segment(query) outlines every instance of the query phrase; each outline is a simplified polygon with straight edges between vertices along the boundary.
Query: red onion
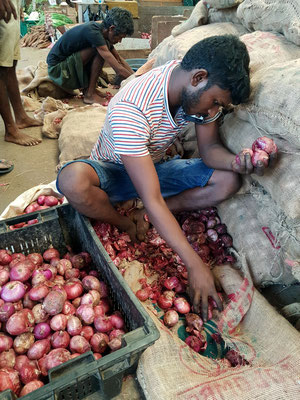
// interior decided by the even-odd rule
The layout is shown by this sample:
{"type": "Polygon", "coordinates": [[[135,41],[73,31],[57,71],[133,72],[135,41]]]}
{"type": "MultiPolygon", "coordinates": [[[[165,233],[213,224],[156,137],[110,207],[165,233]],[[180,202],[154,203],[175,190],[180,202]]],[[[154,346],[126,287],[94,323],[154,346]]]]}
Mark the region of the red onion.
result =
{"type": "Polygon", "coordinates": [[[175,289],[176,286],[178,286],[179,282],[178,278],[175,276],[170,277],[166,278],[164,282],[163,283],[163,284],[166,288],[170,290],[175,289]]]}
{"type": "Polygon", "coordinates": [[[7,389],[11,389],[15,394],[19,394],[20,388],[19,373],[13,369],[9,368],[2,368],[0,371],[0,392],[1,392],[7,389]]]}
{"type": "Polygon", "coordinates": [[[70,340],[70,335],[65,331],[56,331],[51,337],[51,343],[53,348],[66,348],[69,346],[70,340]]]}
{"type": "Polygon", "coordinates": [[[79,282],[67,282],[64,286],[64,288],[67,294],[67,298],[68,300],[72,300],[82,295],[83,289],[82,284],[79,282]]]}
{"type": "Polygon", "coordinates": [[[41,373],[36,364],[32,363],[27,363],[19,370],[20,378],[23,384],[27,384],[32,381],[37,379],[40,377],[41,373]]]}
{"type": "Polygon", "coordinates": [[[256,167],[258,162],[261,161],[265,167],[267,167],[269,162],[269,155],[265,151],[257,149],[253,154],[252,158],[251,156],[251,161],[254,167],[256,167]]]}
{"type": "Polygon", "coordinates": [[[116,337],[122,337],[125,333],[125,331],[121,329],[113,329],[109,334],[109,340],[111,340],[116,337]]]}
{"type": "Polygon", "coordinates": [[[67,329],[68,333],[72,336],[80,335],[82,329],[82,325],[80,320],[78,317],[74,316],[70,316],[68,319],[67,324],[67,329]]]}
{"type": "Polygon", "coordinates": [[[78,353],[82,354],[91,349],[91,347],[89,343],[83,336],[77,335],[78,336],[74,336],[71,338],[69,347],[72,352],[78,353]]]}
{"type": "Polygon", "coordinates": [[[69,360],[71,355],[69,351],[65,349],[59,348],[60,349],[55,349],[50,352],[46,357],[44,368],[47,370],[51,369],[69,360]]]}
{"type": "Polygon", "coordinates": [[[76,315],[84,322],[82,323],[89,325],[93,323],[95,315],[94,312],[93,307],[90,305],[85,304],[79,306],[76,311],[76,315]]]}
{"type": "Polygon", "coordinates": [[[233,243],[232,237],[228,234],[224,234],[220,236],[220,238],[225,248],[226,247],[232,247],[233,243]]]}
{"type": "Polygon", "coordinates": [[[260,137],[255,140],[252,146],[253,151],[256,152],[258,148],[259,149],[262,150],[269,154],[274,153],[278,151],[277,146],[273,140],[265,136],[264,137],[260,137]]]}
{"type": "Polygon", "coordinates": [[[6,324],[6,329],[9,334],[15,336],[19,335],[26,332],[30,331],[33,325],[34,321],[34,317],[30,309],[29,312],[24,311],[28,309],[24,309],[13,314],[8,320],[6,324]]]}
{"type": "Polygon", "coordinates": [[[96,316],[94,320],[94,325],[97,331],[102,333],[106,333],[112,330],[113,328],[113,326],[109,318],[105,316],[96,316]]]}
{"type": "Polygon", "coordinates": [[[77,309],[81,304],[81,297],[79,297],[75,298],[72,302],[72,305],[77,309]]]}
{"type": "Polygon", "coordinates": [[[56,266],[57,270],[58,273],[63,276],[67,270],[68,270],[72,269],[72,265],[71,261],[70,261],[66,259],[62,259],[60,260],[59,260],[56,266]]]}
{"type": "Polygon", "coordinates": [[[0,306],[0,321],[2,322],[6,322],[9,318],[15,311],[15,308],[13,304],[8,302],[9,303],[5,303],[0,306]]]}
{"type": "Polygon", "coordinates": [[[50,327],[48,323],[40,323],[36,325],[33,332],[36,339],[46,339],[49,335],[51,331],[50,327]]]}
{"type": "Polygon", "coordinates": [[[41,266],[43,263],[43,258],[41,254],[37,253],[31,253],[27,255],[26,259],[27,259],[32,263],[37,266],[41,266]]]}
{"type": "Polygon", "coordinates": [[[43,386],[44,386],[44,383],[42,381],[38,380],[32,380],[23,387],[20,393],[20,395],[21,397],[26,395],[38,389],[43,386]]]}
{"type": "Polygon", "coordinates": [[[163,294],[161,295],[160,295],[157,301],[159,307],[163,309],[167,309],[172,307],[173,305],[173,298],[168,298],[163,294]]]}
{"type": "Polygon", "coordinates": [[[16,360],[16,356],[14,350],[12,349],[10,349],[1,353],[0,354],[0,368],[14,368],[16,360]]]}
{"type": "Polygon", "coordinates": [[[39,206],[37,202],[34,202],[30,204],[25,208],[24,212],[25,210],[25,213],[30,213],[34,212],[38,209],[38,205],[39,206]]]}
{"type": "Polygon", "coordinates": [[[85,290],[96,290],[100,292],[100,296],[101,294],[101,286],[100,281],[96,277],[88,275],[89,276],[84,277],[82,281],[82,284],[85,290]]]}
{"type": "Polygon", "coordinates": [[[214,218],[211,218],[208,220],[206,225],[207,229],[211,229],[215,227],[218,223],[218,220],[217,219],[213,217],[214,218]]]}
{"type": "Polygon", "coordinates": [[[0,252],[0,265],[4,265],[3,266],[10,264],[10,263],[13,259],[11,255],[7,250],[3,249],[1,249],[0,252]]]}
{"type": "Polygon", "coordinates": [[[50,207],[58,205],[58,199],[56,197],[52,196],[45,196],[44,203],[46,205],[50,207]]]}
{"type": "Polygon", "coordinates": [[[79,269],[85,268],[87,266],[85,257],[84,257],[80,254],[78,254],[71,257],[71,261],[74,267],[74,268],[79,269]]]}
{"type": "Polygon", "coordinates": [[[99,353],[103,353],[106,349],[108,345],[109,339],[108,335],[104,333],[95,333],[90,340],[90,344],[91,346],[93,351],[99,353]]]}
{"type": "Polygon", "coordinates": [[[100,282],[100,292],[101,298],[105,298],[108,297],[109,294],[108,287],[105,282],[101,281],[100,282]]]}
{"type": "Polygon", "coordinates": [[[53,248],[50,248],[44,252],[43,255],[43,259],[46,261],[50,262],[52,258],[57,257],[55,258],[60,258],[60,254],[59,254],[58,250],[57,250],[53,248]]]}
{"type": "Polygon", "coordinates": [[[166,326],[171,327],[175,326],[178,322],[179,321],[179,317],[178,313],[174,310],[168,310],[164,315],[164,322],[166,326]]]}
{"type": "Polygon", "coordinates": [[[231,366],[233,367],[247,365],[250,363],[242,357],[238,352],[232,349],[233,350],[230,350],[226,353],[225,358],[230,361],[231,366]]]}
{"type": "Polygon", "coordinates": [[[50,341],[47,337],[47,339],[37,340],[29,349],[27,353],[28,358],[31,360],[37,360],[41,358],[50,351],[51,347],[50,345],[50,341]]]}
{"type": "Polygon", "coordinates": [[[23,306],[26,308],[33,309],[33,308],[36,304],[36,302],[31,300],[29,296],[29,292],[26,292],[23,299],[23,306]]]}
{"type": "Polygon", "coordinates": [[[94,329],[90,326],[83,326],[80,334],[82,336],[88,341],[90,341],[90,340],[94,334],[94,329]]]}
{"type": "Polygon", "coordinates": [[[46,197],[45,195],[40,195],[37,200],[37,203],[40,205],[44,205],[46,197]]]}
{"type": "Polygon", "coordinates": [[[45,322],[48,320],[49,316],[45,310],[43,308],[42,304],[38,304],[34,306],[32,310],[34,317],[36,325],[38,323],[45,322]]]}
{"type": "Polygon", "coordinates": [[[144,289],[139,289],[136,293],[137,298],[141,301],[146,301],[149,297],[150,292],[148,288],[142,288],[144,289]]]}
{"type": "Polygon", "coordinates": [[[54,316],[53,316],[50,321],[50,326],[53,331],[56,331],[65,330],[67,326],[67,322],[68,320],[66,315],[62,314],[58,314],[54,316]]]}
{"type": "Polygon", "coordinates": [[[208,239],[213,242],[216,242],[218,240],[218,236],[217,232],[213,229],[208,229],[207,232],[208,239]]]}
{"type": "Polygon", "coordinates": [[[122,341],[121,337],[116,337],[114,338],[110,341],[109,341],[108,345],[112,352],[113,352],[121,348],[122,346],[122,341]]]}
{"type": "Polygon", "coordinates": [[[186,322],[189,329],[186,331],[191,331],[194,329],[201,331],[203,327],[203,321],[199,315],[194,313],[187,313],[185,317],[186,317],[186,322]]]}
{"type": "Polygon", "coordinates": [[[12,346],[13,345],[13,341],[12,338],[3,333],[0,332],[0,352],[9,350],[12,346]]]}
{"type": "Polygon", "coordinates": [[[48,295],[49,291],[48,287],[47,286],[43,284],[39,284],[31,289],[28,293],[29,298],[33,301],[39,301],[43,299],[48,295]]]}
{"type": "Polygon", "coordinates": [[[186,291],[186,285],[181,281],[180,280],[178,284],[175,288],[174,291],[177,293],[182,293],[186,291]]]}
{"type": "Polygon", "coordinates": [[[93,355],[95,359],[96,360],[100,360],[98,359],[102,358],[102,355],[99,353],[93,353],[93,355]]]}
{"type": "Polygon", "coordinates": [[[190,306],[188,302],[185,298],[181,297],[177,297],[179,298],[175,298],[174,302],[174,306],[176,310],[177,311],[182,314],[185,314],[190,312],[190,306]]]}
{"type": "Polygon", "coordinates": [[[7,267],[2,267],[0,271],[0,286],[3,286],[4,285],[9,281],[10,275],[9,271],[7,267]]]}
{"type": "Polygon", "coordinates": [[[24,295],[26,291],[26,287],[25,286],[22,282],[16,281],[10,281],[3,286],[1,292],[1,297],[4,301],[9,302],[14,302],[18,301],[23,298],[24,295]]]}
{"type": "Polygon", "coordinates": [[[203,347],[203,343],[202,342],[198,337],[194,336],[189,336],[185,339],[185,343],[195,351],[198,353],[201,349],[203,347]]]}
{"type": "Polygon", "coordinates": [[[51,257],[50,264],[50,265],[56,268],[57,265],[60,260],[60,258],[58,257],[53,257],[52,259],[51,257]]]}
{"type": "Polygon", "coordinates": [[[74,315],[76,313],[76,309],[73,304],[68,301],[65,301],[63,308],[62,313],[66,315],[74,315]]]}
{"type": "Polygon", "coordinates": [[[43,302],[43,306],[45,311],[50,315],[55,315],[62,312],[63,306],[66,299],[62,291],[56,290],[52,290],[45,298],[43,302]]]}
{"type": "Polygon", "coordinates": [[[214,227],[216,228],[214,228],[219,235],[227,233],[227,228],[225,224],[219,224],[214,227]]]}
{"type": "Polygon", "coordinates": [[[125,325],[124,319],[123,318],[120,312],[116,311],[110,316],[110,320],[112,324],[113,328],[118,329],[123,329],[125,325]]]}
{"type": "Polygon", "coordinates": [[[99,280],[99,275],[98,271],[94,270],[90,270],[92,271],[89,271],[89,275],[97,277],[99,280]]]}
{"type": "Polygon", "coordinates": [[[80,270],[79,269],[71,268],[72,269],[67,269],[65,272],[65,278],[68,279],[75,278],[79,278],[80,274],[80,270]]]}
{"type": "Polygon", "coordinates": [[[22,301],[20,300],[18,301],[13,303],[15,311],[15,312],[20,311],[24,308],[23,305],[22,301]]]}

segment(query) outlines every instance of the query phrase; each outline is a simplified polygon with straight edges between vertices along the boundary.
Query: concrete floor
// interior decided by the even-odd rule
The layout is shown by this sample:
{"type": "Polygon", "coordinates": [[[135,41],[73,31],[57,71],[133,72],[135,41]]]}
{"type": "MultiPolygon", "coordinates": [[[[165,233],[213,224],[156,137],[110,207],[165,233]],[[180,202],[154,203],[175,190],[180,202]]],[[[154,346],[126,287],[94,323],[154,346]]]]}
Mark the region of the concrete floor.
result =
{"type": "MultiPolygon", "coordinates": [[[[4,158],[14,163],[14,170],[7,174],[0,175],[0,215],[7,205],[23,192],[30,188],[39,184],[45,184],[53,181],[56,177],[55,169],[58,162],[58,142],[56,139],[42,138],[41,127],[27,128],[23,131],[35,137],[43,139],[42,143],[36,146],[28,147],[6,142],[4,140],[4,127],[3,120],[0,118],[0,158],[4,158]]],[[[49,49],[21,48],[21,59],[18,64],[17,68],[20,69],[30,65],[37,65],[38,61],[46,59],[49,49]]]]}

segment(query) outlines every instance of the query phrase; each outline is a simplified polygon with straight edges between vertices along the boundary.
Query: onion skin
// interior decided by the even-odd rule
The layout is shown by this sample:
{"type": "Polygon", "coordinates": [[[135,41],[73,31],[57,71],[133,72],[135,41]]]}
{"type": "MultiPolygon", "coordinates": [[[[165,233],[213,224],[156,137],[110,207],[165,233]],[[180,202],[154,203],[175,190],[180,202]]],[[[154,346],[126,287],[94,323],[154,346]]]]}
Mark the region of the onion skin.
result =
{"type": "Polygon", "coordinates": [[[23,298],[24,294],[25,296],[26,289],[25,285],[21,282],[17,281],[10,281],[3,286],[1,292],[1,297],[4,301],[9,302],[16,302],[23,298]]]}
{"type": "Polygon", "coordinates": [[[93,323],[95,316],[95,314],[92,306],[84,304],[79,306],[76,311],[76,315],[82,320],[84,324],[89,325],[93,323]]]}
{"type": "Polygon", "coordinates": [[[27,255],[26,259],[28,260],[36,266],[41,266],[43,263],[43,258],[41,254],[37,253],[31,253],[27,255]]]}
{"type": "Polygon", "coordinates": [[[27,363],[19,370],[20,378],[21,382],[26,385],[27,384],[30,382],[39,378],[41,374],[40,370],[37,367],[36,363],[27,363]]]}
{"type": "Polygon", "coordinates": [[[83,326],[80,334],[82,336],[89,342],[94,334],[94,329],[90,326],[83,326]]]}
{"type": "Polygon", "coordinates": [[[175,326],[178,322],[179,321],[179,317],[178,313],[174,310],[168,310],[164,315],[164,319],[163,319],[166,326],[171,327],[175,326]]]}
{"type": "Polygon", "coordinates": [[[265,167],[267,167],[269,163],[269,154],[262,150],[260,150],[259,149],[254,152],[252,158],[251,156],[251,161],[254,167],[256,167],[258,162],[261,161],[265,167]]]}
{"type": "Polygon", "coordinates": [[[191,336],[193,335],[189,336],[185,339],[185,343],[195,351],[198,353],[200,353],[199,352],[203,346],[203,344],[201,340],[195,336],[191,336]]]}
{"type": "Polygon", "coordinates": [[[70,316],[68,319],[67,324],[67,332],[72,336],[80,335],[82,329],[82,325],[80,320],[78,317],[74,316],[70,316]]]}
{"type": "Polygon", "coordinates": [[[7,335],[3,333],[0,332],[0,352],[6,351],[10,349],[12,347],[13,343],[13,339],[7,335]]]}
{"type": "Polygon", "coordinates": [[[70,335],[65,331],[56,331],[51,337],[51,344],[53,348],[66,348],[69,346],[70,340],[70,335]]]}
{"type": "Polygon", "coordinates": [[[54,316],[53,316],[50,321],[50,326],[53,331],[56,331],[65,330],[67,326],[67,316],[63,314],[58,314],[54,316]]]}
{"type": "Polygon", "coordinates": [[[114,338],[110,341],[109,341],[108,345],[112,352],[113,352],[121,348],[122,346],[122,341],[120,337],[116,337],[114,338]]]}
{"type": "Polygon", "coordinates": [[[93,351],[97,353],[102,353],[106,350],[108,345],[109,339],[108,335],[104,333],[95,333],[90,340],[90,344],[92,348],[93,351]]]}
{"type": "Polygon", "coordinates": [[[42,322],[46,322],[48,320],[49,316],[47,313],[44,309],[42,304],[38,304],[34,306],[32,310],[34,317],[36,325],[37,324],[42,322]]]}
{"type": "Polygon", "coordinates": [[[82,284],[85,290],[97,290],[100,294],[101,295],[101,285],[99,279],[93,276],[88,275],[82,279],[82,284]]]}
{"type": "Polygon", "coordinates": [[[72,265],[71,261],[70,261],[66,259],[62,259],[60,260],[59,260],[56,266],[58,274],[63,275],[61,276],[65,275],[66,271],[72,269],[72,265]]]}
{"type": "Polygon", "coordinates": [[[179,313],[186,314],[190,312],[190,306],[188,302],[185,298],[181,297],[174,299],[174,306],[175,308],[179,313]]]}
{"type": "Polygon", "coordinates": [[[50,351],[51,348],[49,339],[43,339],[41,340],[37,340],[30,348],[27,353],[27,355],[30,360],[38,360],[41,358],[50,351]]]}
{"type": "Polygon", "coordinates": [[[73,304],[68,301],[65,301],[63,308],[62,313],[66,315],[74,315],[76,313],[76,309],[73,304]]]}
{"type": "Polygon", "coordinates": [[[0,307],[0,321],[2,322],[6,322],[9,318],[15,311],[15,308],[13,304],[8,302],[3,304],[0,307]]]}
{"type": "Polygon", "coordinates": [[[89,343],[83,336],[77,335],[71,338],[69,347],[72,353],[73,352],[82,354],[91,349],[91,347],[89,343]]]}
{"type": "Polygon", "coordinates": [[[23,387],[20,393],[20,395],[21,397],[26,395],[38,389],[43,386],[44,386],[44,383],[41,381],[37,380],[33,380],[31,381],[23,387]]]}
{"type": "Polygon", "coordinates": [[[31,331],[34,323],[34,318],[33,313],[30,311],[32,310],[24,309],[13,314],[8,320],[6,324],[6,329],[9,334],[15,336],[22,335],[20,334],[25,333],[31,331]],[[26,312],[29,311],[30,313],[26,312]]]}
{"type": "Polygon", "coordinates": [[[17,396],[20,390],[20,385],[19,374],[16,370],[9,368],[4,368],[0,369],[0,392],[1,392],[7,389],[11,389],[17,396]]]}
{"type": "Polygon", "coordinates": [[[57,290],[52,290],[45,298],[43,302],[43,306],[45,311],[50,315],[55,315],[61,313],[62,310],[64,305],[65,300],[63,293],[57,290]]]}
{"type": "Polygon", "coordinates": [[[50,369],[55,367],[69,360],[71,355],[69,351],[65,349],[60,349],[55,349],[51,351],[50,352],[46,357],[45,364],[47,371],[50,369]]]}
{"type": "Polygon", "coordinates": [[[0,354],[0,369],[3,368],[14,368],[16,360],[16,355],[13,349],[10,349],[6,351],[1,353],[0,354]]]}
{"type": "Polygon", "coordinates": [[[30,300],[35,301],[39,301],[43,299],[47,296],[49,292],[49,288],[45,285],[43,283],[32,288],[28,293],[30,300]]]}
{"type": "Polygon", "coordinates": [[[0,265],[4,266],[10,264],[10,263],[13,259],[11,255],[7,250],[3,249],[1,249],[0,252],[0,265]]]}
{"type": "Polygon", "coordinates": [[[15,351],[18,355],[22,355],[26,353],[33,344],[35,340],[33,334],[29,332],[25,333],[24,333],[18,336],[14,339],[13,346],[15,351]]]}

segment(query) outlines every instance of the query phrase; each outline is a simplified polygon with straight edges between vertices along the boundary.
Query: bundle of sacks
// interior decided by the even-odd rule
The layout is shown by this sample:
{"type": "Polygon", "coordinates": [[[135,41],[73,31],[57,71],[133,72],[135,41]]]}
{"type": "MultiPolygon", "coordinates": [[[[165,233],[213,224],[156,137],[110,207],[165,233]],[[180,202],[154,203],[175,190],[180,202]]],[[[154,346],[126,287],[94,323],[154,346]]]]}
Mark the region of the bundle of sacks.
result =
{"type": "MultiPolygon", "coordinates": [[[[249,148],[257,137],[266,136],[272,138],[277,144],[279,151],[277,165],[262,176],[253,175],[245,181],[242,189],[237,195],[218,206],[219,213],[233,238],[237,250],[245,255],[256,287],[263,288],[276,284],[300,284],[300,164],[299,160],[300,148],[300,116],[299,112],[300,94],[300,3],[296,0],[288,0],[283,3],[279,0],[212,0],[206,2],[200,1],[195,8],[190,19],[174,28],[171,35],[158,45],[149,56],[156,67],[174,58],[181,59],[192,45],[203,38],[214,35],[235,34],[245,43],[250,55],[250,65],[252,92],[248,103],[236,107],[233,113],[226,116],[220,129],[221,137],[227,148],[236,154],[244,148],[249,148]]],[[[191,123],[181,137],[185,157],[197,157],[198,153],[194,127],[191,123]]],[[[300,304],[294,308],[300,310],[300,304]]]]}

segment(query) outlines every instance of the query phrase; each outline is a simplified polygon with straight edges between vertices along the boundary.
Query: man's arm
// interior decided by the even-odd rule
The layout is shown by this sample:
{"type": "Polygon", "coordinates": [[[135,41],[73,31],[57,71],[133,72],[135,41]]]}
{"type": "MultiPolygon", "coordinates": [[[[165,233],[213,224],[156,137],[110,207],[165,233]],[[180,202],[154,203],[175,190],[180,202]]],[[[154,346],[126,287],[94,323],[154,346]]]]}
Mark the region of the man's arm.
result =
{"type": "Polygon", "coordinates": [[[4,19],[4,20],[7,24],[10,20],[11,16],[12,13],[14,17],[16,20],[17,18],[17,13],[15,8],[11,0],[0,0],[0,20],[4,19]]]}
{"type": "Polygon", "coordinates": [[[132,75],[133,71],[132,72],[128,71],[122,64],[121,65],[111,52],[105,44],[104,46],[100,46],[96,47],[97,50],[101,57],[114,69],[117,74],[121,76],[125,79],[132,75]]]}
{"type": "Polygon", "coordinates": [[[151,156],[137,157],[121,155],[121,158],[128,173],[138,193],[142,200],[151,221],[159,233],[166,241],[174,251],[176,251],[185,264],[189,274],[189,289],[195,312],[199,312],[200,308],[200,299],[202,303],[201,309],[203,318],[207,318],[208,297],[211,296],[216,302],[220,310],[222,309],[221,303],[216,291],[213,277],[211,272],[198,255],[192,248],[188,242],[175,218],[168,208],[161,194],[159,181],[151,156]]]}
{"type": "Polygon", "coordinates": [[[130,66],[123,57],[119,55],[115,48],[114,47],[111,51],[111,52],[118,62],[126,69],[132,74],[130,75],[134,74],[134,72],[130,66]]]}
{"type": "MultiPolygon", "coordinates": [[[[245,154],[242,153],[242,149],[238,155],[240,159],[240,165],[236,161],[236,156],[224,147],[220,140],[217,121],[208,124],[202,125],[196,125],[196,131],[199,153],[205,164],[209,167],[220,170],[233,171],[240,174],[249,174],[254,173],[261,176],[264,174],[265,167],[261,161],[259,161],[256,167],[252,166],[251,157],[249,153],[245,154]]],[[[275,163],[277,154],[271,154],[270,159],[269,166],[271,166],[275,163]]]]}

